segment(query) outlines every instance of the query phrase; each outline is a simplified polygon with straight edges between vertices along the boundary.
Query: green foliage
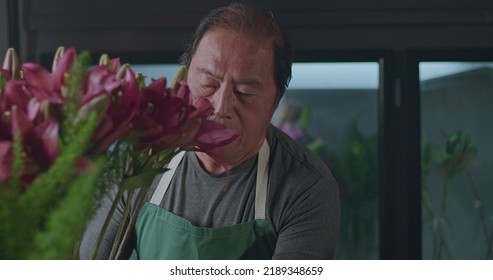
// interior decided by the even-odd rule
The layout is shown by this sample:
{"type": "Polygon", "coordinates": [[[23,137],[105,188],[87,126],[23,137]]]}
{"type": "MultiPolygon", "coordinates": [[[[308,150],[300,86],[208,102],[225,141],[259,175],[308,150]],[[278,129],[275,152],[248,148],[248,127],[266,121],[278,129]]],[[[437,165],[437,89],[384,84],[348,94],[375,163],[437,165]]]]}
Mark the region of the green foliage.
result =
{"type": "Polygon", "coordinates": [[[458,132],[453,133],[447,138],[444,151],[443,150],[442,159],[444,173],[446,177],[452,177],[466,167],[472,159],[477,153],[477,150],[471,143],[470,135],[467,134],[461,131],[456,131],[458,132]]]}
{"type": "Polygon", "coordinates": [[[5,88],[7,81],[7,80],[3,73],[0,72],[0,99],[2,96],[2,94],[5,88]]]}
{"type": "Polygon", "coordinates": [[[302,130],[306,131],[308,129],[311,119],[311,111],[309,107],[305,105],[304,105],[301,110],[300,115],[300,125],[302,129],[302,130]]]}
{"type": "MultiPolygon", "coordinates": [[[[447,226],[449,223],[447,212],[448,198],[450,190],[453,184],[453,177],[457,174],[464,172],[467,176],[469,183],[467,186],[470,189],[475,201],[480,204],[481,198],[469,172],[467,168],[470,163],[477,153],[477,149],[472,143],[470,135],[464,132],[459,130],[447,136],[443,147],[438,147],[429,142],[423,137],[421,144],[422,185],[421,190],[423,205],[425,206],[428,224],[432,239],[432,259],[454,258],[454,254],[449,245],[449,241],[447,237],[447,226]],[[432,165],[440,167],[443,173],[443,184],[441,188],[433,187],[440,194],[437,199],[433,200],[430,192],[431,188],[426,183],[426,179],[429,174],[432,165]]],[[[479,221],[487,244],[486,251],[486,259],[490,259],[493,254],[493,242],[491,237],[493,234],[489,232],[486,217],[482,207],[477,207],[479,217],[479,221]]]]}
{"type": "Polygon", "coordinates": [[[372,199],[377,197],[377,180],[378,176],[377,161],[377,136],[372,136],[364,137],[361,133],[357,125],[357,119],[353,119],[350,123],[346,130],[343,142],[344,145],[340,154],[331,153],[331,161],[334,166],[334,173],[344,190],[345,199],[372,199]]]}
{"type": "Polygon", "coordinates": [[[64,143],[70,143],[74,139],[78,126],[74,126],[74,121],[77,115],[77,103],[80,99],[80,95],[82,91],[85,74],[87,68],[90,62],[90,54],[87,52],[81,52],[78,56],[68,75],[68,80],[67,87],[65,90],[66,95],[64,103],[63,112],[62,134],[64,143]]]}
{"type": "Polygon", "coordinates": [[[26,215],[25,210],[20,205],[16,199],[16,195],[12,192],[7,192],[3,188],[0,197],[0,259],[23,259],[23,253],[29,249],[29,244],[24,243],[24,241],[29,239],[30,233],[27,229],[29,229],[30,225],[29,221],[25,219],[26,215]],[[24,229],[20,231],[19,229],[24,229]]]}
{"type": "MultiPolygon", "coordinates": [[[[73,217],[73,224],[67,222],[68,217],[62,217],[66,227],[65,232],[81,230],[80,225],[73,229],[67,228],[75,223],[84,226],[87,211],[92,211],[92,205],[86,199],[89,192],[95,192],[90,185],[87,190],[79,190],[85,180],[90,180],[96,174],[88,174],[84,176],[75,176],[77,160],[85,153],[89,146],[89,142],[96,124],[96,114],[91,114],[87,121],[75,135],[73,141],[66,146],[61,147],[62,152],[49,169],[42,175],[22,194],[7,193],[0,195],[0,207],[1,211],[0,218],[0,242],[2,246],[0,258],[21,259],[27,259],[35,245],[42,247],[54,241],[42,240],[50,235],[52,231],[59,232],[61,227],[49,221],[57,218],[46,218],[51,216],[60,218],[64,215],[58,207],[64,208],[71,207],[64,204],[68,202],[59,203],[67,198],[73,206],[77,205],[82,206],[74,213],[80,213],[79,217],[73,217]],[[78,177],[87,177],[75,181],[72,180],[78,177]],[[79,191],[80,197],[75,196],[79,191]],[[72,192],[74,188],[78,189],[72,192]]],[[[30,257],[50,257],[50,255],[43,255],[38,253],[30,257]]],[[[70,236],[75,237],[80,236],[80,233],[70,236]]]]}
{"type": "Polygon", "coordinates": [[[14,133],[12,151],[13,149],[13,159],[11,175],[10,184],[9,189],[15,192],[20,192],[21,188],[21,177],[23,172],[24,164],[24,157],[22,143],[22,138],[20,132],[14,133]]]}
{"type": "Polygon", "coordinates": [[[86,124],[83,125],[74,138],[73,141],[66,146],[61,147],[61,151],[60,155],[46,173],[42,174],[31,186],[22,197],[21,201],[25,203],[35,203],[30,206],[37,210],[44,210],[66,193],[63,185],[70,180],[74,173],[77,161],[88,149],[92,133],[96,125],[97,116],[95,114],[91,114],[86,124]],[[55,194],[61,195],[58,198],[55,194]]]}
{"type": "Polygon", "coordinates": [[[339,236],[338,251],[339,258],[348,259],[368,259],[377,249],[377,212],[378,193],[377,136],[371,136],[366,137],[362,135],[357,125],[357,117],[350,122],[346,130],[343,149],[340,153],[331,153],[329,157],[332,164],[332,170],[343,191],[341,203],[341,207],[344,218],[341,222],[341,228],[339,236]]]}
{"type": "Polygon", "coordinates": [[[28,232],[16,232],[17,227],[30,225],[24,220],[19,220],[25,215],[23,210],[18,203],[16,199],[21,190],[21,176],[24,163],[24,158],[22,148],[22,141],[20,133],[16,133],[14,136],[13,147],[13,158],[11,177],[5,186],[0,185],[0,259],[4,259],[13,258],[18,259],[22,257],[17,250],[17,248],[27,246],[21,242],[28,237],[28,232]],[[18,219],[12,219],[12,217],[16,217],[18,219]]]}
{"type": "Polygon", "coordinates": [[[98,180],[100,175],[102,160],[98,160],[93,165],[89,171],[81,176],[76,176],[68,185],[67,193],[48,216],[46,220],[45,230],[37,232],[34,237],[33,251],[28,258],[33,259],[71,259],[73,254],[74,247],[81,238],[86,224],[93,212],[93,200],[98,180]]]}

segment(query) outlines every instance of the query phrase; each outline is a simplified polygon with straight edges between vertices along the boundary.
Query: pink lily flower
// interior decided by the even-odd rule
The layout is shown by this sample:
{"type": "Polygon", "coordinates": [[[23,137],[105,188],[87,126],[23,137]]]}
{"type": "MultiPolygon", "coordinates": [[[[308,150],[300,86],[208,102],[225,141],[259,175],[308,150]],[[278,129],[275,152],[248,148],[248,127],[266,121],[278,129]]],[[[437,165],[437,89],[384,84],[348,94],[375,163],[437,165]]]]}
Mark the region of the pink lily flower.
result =
{"type": "Polygon", "coordinates": [[[52,118],[48,118],[38,125],[36,126],[31,123],[23,112],[14,107],[12,110],[12,136],[19,132],[23,141],[23,145],[26,149],[28,157],[32,158],[41,171],[50,166],[58,155],[57,141],[58,139],[58,132],[59,126],[57,121],[52,118]]]}
{"type": "Polygon", "coordinates": [[[75,59],[75,49],[69,49],[57,64],[57,70],[51,73],[38,64],[29,63],[23,64],[24,80],[12,80],[3,69],[1,74],[7,81],[0,97],[0,112],[1,116],[0,127],[0,139],[1,143],[0,152],[1,156],[0,165],[0,180],[7,180],[11,175],[11,166],[13,158],[12,149],[14,134],[20,133],[25,156],[24,163],[24,170],[21,178],[24,186],[28,186],[38,173],[50,167],[58,155],[58,146],[57,146],[59,127],[58,121],[48,114],[49,103],[62,104],[62,89],[64,76],[69,70],[75,59]]]}
{"type": "Polygon", "coordinates": [[[139,139],[142,146],[153,147],[159,151],[167,149],[179,148],[190,150],[197,150],[208,152],[216,147],[227,144],[233,140],[238,136],[237,132],[226,128],[222,125],[214,121],[208,120],[213,111],[212,105],[205,99],[201,98],[193,105],[190,91],[185,82],[181,82],[175,91],[166,88],[166,79],[159,79],[154,81],[150,86],[144,89],[142,106],[143,115],[138,118],[136,127],[144,128],[145,134],[139,139]]]}
{"type": "Polygon", "coordinates": [[[33,63],[27,63],[23,64],[24,79],[30,87],[30,90],[34,96],[39,100],[47,100],[51,103],[58,104],[62,102],[62,87],[66,78],[64,77],[69,71],[75,61],[76,52],[74,48],[71,48],[66,50],[61,58],[59,59],[54,72],[51,73],[39,64],[33,63]]]}
{"type": "Polygon", "coordinates": [[[140,143],[145,144],[150,144],[163,141],[167,137],[171,135],[180,134],[180,130],[183,123],[194,108],[188,104],[187,100],[173,96],[170,91],[166,87],[166,78],[161,78],[153,81],[148,87],[143,89],[142,95],[141,110],[142,114],[134,120],[135,125],[141,132],[140,143]]]}
{"type": "Polygon", "coordinates": [[[104,114],[98,127],[97,127],[92,140],[96,144],[94,150],[97,154],[106,151],[115,141],[124,137],[130,133],[133,129],[132,122],[134,118],[139,112],[140,94],[135,74],[130,68],[126,67],[123,71],[123,75],[120,79],[114,69],[120,64],[116,60],[110,65],[98,66],[89,71],[87,75],[80,105],[82,107],[92,99],[97,96],[104,95],[108,96],[109,104],[105,112],[98,112],[104,114]]]}

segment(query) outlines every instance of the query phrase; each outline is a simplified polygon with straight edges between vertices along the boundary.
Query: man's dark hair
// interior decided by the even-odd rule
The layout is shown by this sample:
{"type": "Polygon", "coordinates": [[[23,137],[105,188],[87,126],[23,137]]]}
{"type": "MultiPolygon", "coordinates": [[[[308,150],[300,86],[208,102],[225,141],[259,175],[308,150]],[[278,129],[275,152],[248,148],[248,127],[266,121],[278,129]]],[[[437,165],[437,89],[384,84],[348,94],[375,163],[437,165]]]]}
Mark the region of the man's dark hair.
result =
{"type": "Polygon", "coordinates": [[[245,35],[263,39],[268,39],[272,40],[273,54],[273,71],[273,75],[277,90],[277,102],[281,99],[288,85],[291,78],[292,53],[291,48],[286,36],[275,21],[272,13],[265,10],[259,7],[240,3],[236,3],[228,6],[218,8],[211,11],[205,17],[199,24],[193,35],[190,43],[180,58],[180,62],[188,67],[190,66],[191,60],[202,38],[206,32],[215,29],[223,29],[235,31],[245,35]]]}

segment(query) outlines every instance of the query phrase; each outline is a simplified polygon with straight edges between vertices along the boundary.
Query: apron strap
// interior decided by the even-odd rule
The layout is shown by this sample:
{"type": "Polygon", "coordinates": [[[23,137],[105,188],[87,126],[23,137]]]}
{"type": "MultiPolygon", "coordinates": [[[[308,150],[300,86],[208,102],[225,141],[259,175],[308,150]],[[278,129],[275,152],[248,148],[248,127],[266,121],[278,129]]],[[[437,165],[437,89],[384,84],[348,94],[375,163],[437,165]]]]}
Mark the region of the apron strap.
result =
{"type": "Polygon", "coordinates": [[[264,142],[259,152],[258,161],[257,171],[256,186],[255,209],[255,219],[265,219],[266,215],[266,208],[267,192],[269,169],[269,161],[270,149],[268,143],[266,139],[264,139],[264,142]]]}
{"type": "MultiPolygon", "coordinates": [[[[269,168],[268,164],[269,160],[270,150],[267,140],[264,138],[264,142],[259,152],[257,170],[256,186],[255,209],[255,219],[265,219],[266,215],[266,208],[267,192],[269,168]]],[[[152,196],[150,203],[154,204],[159,206],[170,184],[172,178],[186,151],[182,151],[171,160],[168,166],[169,170],[165,172],[160,181],[152,196]]]]}
{"type": "Polygon", "coordinates": [[[179,153],[174,157],[173,158],[168,165],[168,169],[164,174],[160,180],[159,184],[154,192],[152,197],[150,201],[151,203],[159,206],[170,184],[172,178],[178,166],[182,159],[185,154],[185,151],[182,151],[179,153]]]}

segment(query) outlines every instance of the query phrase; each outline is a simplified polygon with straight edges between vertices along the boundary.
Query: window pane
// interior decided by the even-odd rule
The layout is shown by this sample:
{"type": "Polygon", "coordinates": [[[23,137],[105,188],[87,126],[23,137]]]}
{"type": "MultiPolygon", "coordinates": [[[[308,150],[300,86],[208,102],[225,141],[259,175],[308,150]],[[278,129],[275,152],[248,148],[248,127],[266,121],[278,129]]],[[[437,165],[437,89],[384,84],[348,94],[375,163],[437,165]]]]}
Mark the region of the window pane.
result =
{"type": "Polygon", "coordinates": [[[461,62],[421,62],[420,67],[421,104],[422,152],[422,250],[424,259],[493,259],[493,254],[493,151],[491,143],[492,136],[493,102],[493,63],[461,62]]]}
{"type": "Polygon", "coordinates": [[[140,64],[138,65],[131,65],[131,68],[136,72],[140,72],[145,78],[146,85],[151,83],[151,79],[156,79],[162,77],[166,77],[167,81],[170,83],[176,72],[180,66],[179,64],[140,64]]]}
{"type": "Polygon", "coordinates": [[[341,188],[342,217],[340,233],[335,258],[340,259],[378,259],[378,199],[377,164],[378,160],[377,149],[377,124],[379,69],[378,63],[373,63],[294,63],[293,68],[293,78],[273,118],[273,124],[279,127],[293,137],[306,145],[323,159],[331,169],[341,188]]]}

